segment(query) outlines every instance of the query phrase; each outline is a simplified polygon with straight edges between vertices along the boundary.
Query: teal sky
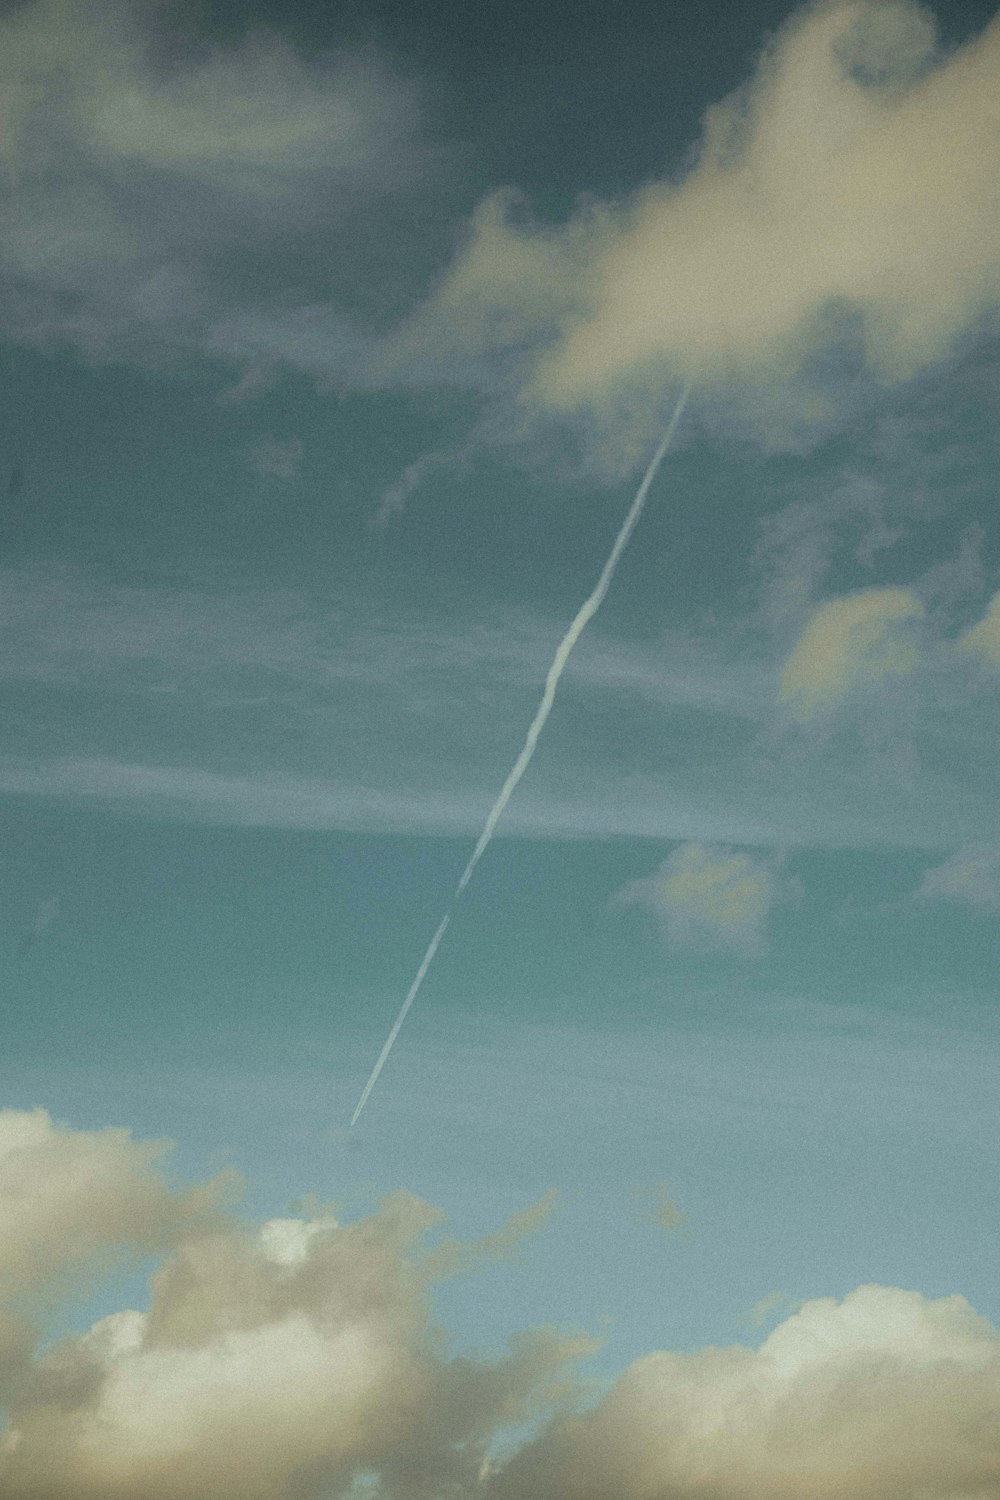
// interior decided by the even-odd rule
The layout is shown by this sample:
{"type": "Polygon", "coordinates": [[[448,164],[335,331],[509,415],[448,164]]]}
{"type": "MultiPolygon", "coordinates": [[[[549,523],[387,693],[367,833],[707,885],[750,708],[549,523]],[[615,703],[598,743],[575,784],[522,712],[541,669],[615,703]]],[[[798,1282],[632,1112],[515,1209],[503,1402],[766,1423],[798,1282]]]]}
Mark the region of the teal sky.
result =
{"type": "Polygon", "coordinates": [[[985,1500],[1000,1488],[1000,1448],[967,1433],[1000,1395],[1000,1292],[996,1278],[1000,699],[1000,196],[1000,23],[989,3],[589,5],[439,5],[0,0],[0,693],[0,925],[6,1001],[0,1156],[0,1488],[14,1500],[446,1500],[781,1500],[793,1491],[822,1500],[985,1500]],[[350,1114],[535,712],[554,650],[597,577],[684,383],[689,403],[603,607],[573,652],[536,754],[477,870],[357,1128],[350,1114]],[[583,1382],[568,1420],[547,1382],[566,1359],[583,1382]],[[934,1458],[910,1454],[923,1402],[936,1417],[934,1458]],[[266,1222],[295,1220],[288,1261],[269,1257],[266,1222]],[[193,1208],[185,1190],[232,1168],[243,1188],[205,1189],[193,1208]],[[174,1142],[162,1170],[142,1154],[150,1137],[174,1142]]]}

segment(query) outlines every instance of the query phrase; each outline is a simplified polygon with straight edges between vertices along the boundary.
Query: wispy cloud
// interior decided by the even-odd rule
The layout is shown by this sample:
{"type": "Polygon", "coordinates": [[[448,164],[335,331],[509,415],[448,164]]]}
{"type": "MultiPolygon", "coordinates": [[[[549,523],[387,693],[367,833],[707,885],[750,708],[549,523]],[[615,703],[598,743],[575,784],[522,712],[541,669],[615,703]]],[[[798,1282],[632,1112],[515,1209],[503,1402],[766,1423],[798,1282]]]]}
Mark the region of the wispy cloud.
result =
{"type": "Polygon", "coordinates": [[[962,635],[958,643],[960,648],[974,655],[988,668],[1000,666],[1000,593],[996,593],[992,598],[982,619],[962,635]]]}
{"type": "Polygon", "coordinates": [[[249,455],[251,466],[263,478],[273,478],[289,484],[299,477],[303,456],[303,445],[300,439],[292,438],[284,440],[272,439],[253,445],[249,455]]]}
{"type": "Polygon", "coordinates": [[[61,898],[57,895],[52,895],[43,899],[39,904],[31,927],[26,933],[20,946],[19,957],[25,958],[39,938],[46,933],[58,917],[61,905],[61,898]]]}
{"type": "Polygon", "coordinates": [[[466,457],[464,451],[437,450],[422,455],[406,466],[399,478],[382,492],[378,506],[371,518],[371,526],[382,531],[403,512],[411,496],[439,469],[463,465],[466,457]]]}
{"type": "Polygon", "coordinates": [[[916,899],[923,901],[949,901],[993,911],[1000,910],[1000,848],[967,847],[957,851],[941,864],[926,871],[921,885],[916,893],[916,899]]]}
{"type": "MultiPolygon", "coordinates": [[[[366,228],[345,229],[361,206],[373,234],[386,199],[427,179],[416,93],[371,52],[328,54],[307,59],[280,36],[252,30],[233,43],[210,42],[195,32],[166,31],[160,9],[141,0],[101,0],[81,8],[61,0],[28,0],[0,17],[0,127],[2,267],[9,288],[3,322],[7,337],[38,345],[68,340],[95,356],[154,358],[174,348],[215,349],[247,363],[292,352],[296,332],[285,316],[317,300],[317,288],[329,269],[330,230],[335,225],[344,274],[353,255],[371,258],[366,228]],[[253,313],[261,327],[280,321],[282,337],[253,339],[253,313]]],[[[350,318],[328,303],[312,338],[325,334],[326,366],[331,371],[358,354],[350,318]]]]}
{"type": "MultiPolygon", "coordinates": [[[[1,571],[0,627],[6,647],[0,669],[11,704],[30,705],[30,713],[8,713],[0,763],[0,786],[31,795],[112,799],[146,815],[299,826],[402,829],[466,833],[475,829],[514,745],[510,717],[529,714],[565,620],[520,610],[411,612],[344,590],[333,599],[296,587],[113,585],[71,568],[38,564],[1,571]],[[122,755],[120,725],[129,724],[129,754],[122,755]],[[66,712],[71,700],[74,737],[66,743],[66,712]]],[[[848,653],[849,692],[833,711],[801,724],[775,704],[781,645],[747,633],[741,620],[636,640],[600,631],[582,642],[564,682],[563,710],[550,723],[558,754],[543,759],[510,808],[509,831],[595,836],[624,833],[718,845],[897,844],[946,849],[981,838],[993,806],[994,756],[1000,697],[985,692],[975,660],[935,634],[944,625],[927,620],[920,673],[883,675],[873,688],[855,675],[855,656],[848,653]],[[622,771],[622,740],[631,745],[629,771],[622,771]],[[885,727],[884,742],[872,739],[874,718],[885,727]],[[907,754],[907,780],[901,779],[897,752],[907,754]]]]}
{"type": "Polygon", "coordinates": [[[654,1188],[637,1190],[636,1196],[649,1205],[644,1216],[646,1220],[664,1231],[672,1232],[688,1224],[690,1218],[678,1208],[667,1184],[660,1181],[654,1188]]]}

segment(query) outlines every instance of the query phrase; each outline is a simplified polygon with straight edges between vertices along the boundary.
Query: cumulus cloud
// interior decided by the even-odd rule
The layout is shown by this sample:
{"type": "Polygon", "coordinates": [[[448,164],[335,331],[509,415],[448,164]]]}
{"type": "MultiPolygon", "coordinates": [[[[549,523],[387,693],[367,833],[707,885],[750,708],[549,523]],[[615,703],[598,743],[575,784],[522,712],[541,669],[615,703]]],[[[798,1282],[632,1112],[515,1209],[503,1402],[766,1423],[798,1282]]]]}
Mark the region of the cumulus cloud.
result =
{"type": "MultiPolygon", "coordinates": [[[[261,362],[239,317],[255,311],[263,327],[276,318],[275,304],[309,300],[302,290],[319,263],[317,237],[327,245],[323,274],[329,279],[329,231],[358,205],[374,224],[386,195],[416,182],[423,173],[415,93],[372,56],[341,53],[306,60],[279,36],[256,31],[226,45],[167,30],[161,8],[147,0],[101,0],[82,6],[68,0],[28,0],[0,16],[0,269],[7,285],[3,317],[7,335],[40,345],[68,339],[92,355],[133,355],[179,346],[207,348],[261,362]]],[[[356,353],[356,338],[332,307],[325,307],[328,367],[356,353]]],[[[271,340],[294,345],[295,329],[282,328],[271,340]]],[[[337,237],[343,255],[361,232],[337,237]]],[[[358,254],[371,256],[371,245],[358,243],[358,254]]]]}
{"type": "Polygon", "coordinates": [[[918,900],[942,900],[958,902],[988,910],[1000,910],[1000,853],[997,849],[963,848],[954,853],[942,864],[927,871],[916,894],[918,900]]]}
{"type": "Polygon", "coordinates": [[[227,1180],[222,1178],[186,1193],[171,1192],[156,1166],[166,1149],[165,1142],[135,1142],[125,1130],[73,1131],[55,1125],[45,1111],[24,1112],[0,1110],[0,1397],[4,1398],[27,1375],[39,1306],[78,1282],[83,1273],[95,1274],[126,1252],[150,1253],[172,1246],[181,1235],[211,1226],[226,1195],[227,1180]]]}
{"type": "Polygon", "coordinates": [[[809,1302],[775,1329],[756,1352],[746,1348],[705,1349],[690,1355],[654,1353],[636,1362],[594,1411],[562,1418],[512,1459],[487,1488],[489,1500],[604,1500],[609,1495],[634,1500],[781,1500],[807,1495],[813,1500],[878,1500],[919,1496],[925,1500],[985,1500],[1000,1487],[1000,1432],[994,1419],[1000,1395],[1000,1336],[957,1295],[929,1301],[915,1292],[866,1285],[838,1302],[828,1299],[809,1302]]]}
{"type": "Polygon", "coordinates": [[[915,594],[904,588],[871,588],[824,603],[813,614],[784,665],[780,678],[779,699],[801,723],[835,708],[857,687],[878,682],[890,674],[907,674],[917,667],[919,658],[908,624],[923,614],[923,606],[915,594]]]}
{"type": "MultiPolygon", "coordinates": [[[[466,245],[428,304],[416,314],[391,351],[395,359],[427,368],[490,356],[517,365],[523,399],[531,408],[565,412],[583,408],[628,426],[639,409],[659,415],[666,376],[687,376],[703,388],[748,380],[759,384],[761,399],[822,346],[850,346],[882,380],[904,378],[940,355],[1000,297],[1000,100],[995,85],[1000,62],[1000,20],[950,57],[939,54],[932,16],[909,0],[830,0],[805,7],[776,35],[748,86],[708,111],[696,163],[676,180],[651,183],[623,205],[582,204],[574,218],[561,228],[535,223],[509,190],[484,201],[472,222],[466,245]]],[[[822,396],[801,394],[803,420],[821,416],[822,396]]]]}
{"type": "Polygon", "coordinates": [[[662,922],[670,943],[728,948],[748,956],[759,956],[766,948],[766,921],[772,905],[782,894],[776,861],[719,845],[691,842],[678,846],[653,876],[630,882],[615,898],[615,904],[638,904],[652,911],[662,922]]]}
{"type": "Polygon", "coordinates": [[[346,1224],[324,1210],[250,1225],[222,1211],[219,1182],[180,1192],[167,1186],[160,1167],[164,1143],[137,1142],[124,1130],[74,1131],[38,1112],[0,1112],[0,1487],[6,1500],[338,1500],[372,1492],[399,1500],[519,1500],[649,1499],[776,1500],[807,1494],[821,1500],[921,1495],[922,1500],[984,1500],[1000,1485],[1000,1335],[958,1295],[929,1301],[915,1292],[864,1286],[841,1301],[810,1301],[779,1325],[756,1351],[743,1347],[648,1355],[631,1366],[595,1408],[571,1369],[595,1344],[545,1329],[515,1332],[501,1357],[452,1356],[430,1309],[432,1281],[510,1251],[551,1209],[551,1194],[472,1247],[425,1244],[442,1215],[417,1197],[398,1191],[367,1216],[346,1224]],[[118,1246],[159,1254],[146,1307],[124,1307],[54,1344],[41,1344],[31,1309],[118,1246]]]}
{"type": "Polygon", "coordinates": [[[216,1206],[221,1181],[186,1195],[171,1192],[156,1167],[168,1148],[164,1141],[135,1142],[126,1130],[75,1131],[55,1125],[43,1109],[30,1112],[0,1110],[0,1294],[5,1298],[50,1280],[66,1267],[92,1259],[106,1247],[123,1244],[145,1252],[160,1248],[186,1226],[199,1221],[216,1206]]]}
{"type": "MultiPolygon", "coordinates": [[[[134,1142],[125,1131],[78,1132],[54,1126],[45,1113],[0,1115],[0,1294],[7,1309],[70,1266],[86,1266],[102,1248],[117,1243],[166,1253],[151,1282],[149,1307],[113,1312],[86,1331],[38,1353],[36,1331],[23,1321],[1,1325],[0,1364],[6,1422],[0,1437],[0,1487],[8,1500],[237,1500],[286,1500],[346,1494],[354,1477],[375,1470],[391,1494],[413,1498],[474,1492],[488,1444],[502,1427],[525,1421],[547,1397],[565,1360],[592,1347],[545,1330],[520,1335],[501,1359],[449,1358],[429,1322],[429,1283],[438,1268],[420,1249],[422,1236],[441,1219],[436,1210],[403,1191],[389,1197],[374,1215],[344,1226],[327,1214],[247,1226],[218,1214],[214,1184],[185,1195],[170,1192],[156,1167],[163,1145],[134,1142]]],[[[538,1222],[544,1208],[522,1214],[479,1251],[501,1255],[538,1222]]]]}

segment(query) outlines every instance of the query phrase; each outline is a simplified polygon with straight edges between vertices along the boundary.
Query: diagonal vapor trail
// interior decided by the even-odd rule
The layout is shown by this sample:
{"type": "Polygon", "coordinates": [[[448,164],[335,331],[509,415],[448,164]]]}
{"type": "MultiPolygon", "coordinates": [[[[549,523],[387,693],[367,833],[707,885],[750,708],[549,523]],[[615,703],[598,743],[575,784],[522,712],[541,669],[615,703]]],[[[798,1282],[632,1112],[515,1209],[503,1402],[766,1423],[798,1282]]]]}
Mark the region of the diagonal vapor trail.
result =
{"type": "Polygon", "coordinates": [[[662,440],[649,464],[595,587],[574,618],[558,648],[548,672],[540,705],[528,729],[524,744],[489,813],[481,834],[458,882],[448,908],[432,938],[396,1019],[365,1086],[350,1122],[350,1129],[356,1124],[378,1079],[408,1012],[422,984],[450,921],[455,903],[465,889],[492,837],[501,815],[529,765],[553,704],[557,686],[570,655],[586,626],[599,609],[606,595],[619,561],[641,516],[648,492],[674,436],[690,392],[689,383],[679,397],[662,440]]]}

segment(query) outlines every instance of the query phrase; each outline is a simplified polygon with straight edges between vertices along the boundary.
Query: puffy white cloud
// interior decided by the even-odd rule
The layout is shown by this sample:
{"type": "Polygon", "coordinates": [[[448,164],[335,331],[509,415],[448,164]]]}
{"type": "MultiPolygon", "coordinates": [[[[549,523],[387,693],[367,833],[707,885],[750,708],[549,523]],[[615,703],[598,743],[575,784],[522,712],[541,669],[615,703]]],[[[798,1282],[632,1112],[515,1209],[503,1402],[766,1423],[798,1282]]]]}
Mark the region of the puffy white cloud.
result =
{"type": "Polygon", "coordinates": [[[782,670],[778,697],[801,722],[835,708],[859,685],[875,683],[890,674],[906,674],[917,668],[919,657],[907,625],[923,613],[923,605],[913,592],[902,588],[889,587],[868,589],[826,602],[814,612],[782,670]]]}
{"type": "Polygon", "coordinates": [[[225,1183],[223,1179],[188,1194],[171,1193],[156,1166],[169,1147],[164,1141],[136,1142],[126,1130],[74,1131],[54,1124],[44,1109],[31,1112],[0,1110],[0,1297],[6,1299],[44,1285],[69,1267],[80,1266],[113,1246],[125,1246],[142,1251],[158,1250],[211,1214],[225,1183]]]}
{"type": "Polygon", "coordinates": [[[772,905],[782,894],[775,860],[715,845],[689,841],[674,850],[655,875],[631,882],[615,898],[616,904],[639,904],[654,912],[662,921],[671,943],[727,947],[749,956],[761,955],[766,946],[766,921],[772,905]]]}
{"type": "Polygon", "coordinates": [[[607,1500],[792,1500],[805,1495],[824,1500],[986,1500],[1000,1489],[1000,1430],[994,1418],[1000,1398],[1000,1335],[958,1295],[929,1301],[915,1292],[866,1285],[837,1303],[829,1299],[809,1302],[775,1329],[756,1352],[746,1348],[706,1349],[687,1355],[656,1353],[634,1363],[595,1411],[560,1419],[509,1462],[487,1487],[490,1500],[607,1500]]]}
{"type": "Polygon", "coordinates": [[[229,1180],[222,1178],[185,1193],[171,1192],[156,1166],[166,1149],[165,1142],[135,1142],[126,1130],[72,1131],[56,1125],[41,1109],[30,1112],[0,1110],[0,1402],[21,1386],[31,1371],[31,1352],[38,1333],[34,1323],[45,1305],[130,1252],[147,1253],[167,1249],[185,1234],[203,1231],[216,1222],[229,1180]]]}
{"type": "Polygon", "coordinates": [[[1000,910],[1000,851],[994,849],[964,848],[957,851],[942,864],[927,871],[916,894],[917,899],[955,901],[990,910],[1000,910]]]}
{"type": "Polygon", "coordinates": [[[6,1421],[0,1439],[0,1491],[12,1500],[288,1500],[345,1493],[358,1472],[377,1470],[393,1494],[413,1498],[472,1491],[495,1432],[530,1417],[567,1359],[590,1346],[544,1330],[516,1337],[507,1356],[494,1361],[447,1357],[444,1342],[430,1325],[430,1280],[478,1259],[505,1254],[545,1216],[547,1199],[468,1251],[452,1242],[423,1254],[420,1237],[442,1217],[427,1204],[402,1191],[385,1200],[376,1214],[342,1227],[330,1215],[272,1220],[257,1228],[226,1219],[216,1210],[217,1184],[182,1194],[170,1192],[156,1166],[164,1144],[135,1142],[125,1131],[78,1132],[54,1126],[46,1114],[0,1113],[0,1286],[7,1319],[0,1323],[0,1382],[6,1421]],[[66,1287],[60,1272],[84,1270],[115,1244],[164,1252],[151,1280],[148,1310],[124,1309],[39,1354],[36,1328],[15,1313],[29,1294],[66,1287]]]}
{"type": "MultiPolygon", "coordinates": [[[[939,56],[932,17],[911,0],[831,0],[806,6],[776,35],[748,86],[708,111],[697,163],[677,180],[651,183],[621,207],[587,203],[560,229],[532,223],[508,191],[481,204],[463,250],[429,303],[417,313],[392,350],[395,359],[444,368],[500,350],[521,358],[522,399],[535,409],[567,411],[582,407],[627,429],[659,420],[668,376],[688,376],[701,386],[757,381],[761,402],[816,349],[848,339],[883,380],[905,377],[949,349],[958,334],[1000,299],[1000,20],[950,57],[939,56]]],[[[824,416],[824,397],[798,393],[804,422],[824,416]]]]}

